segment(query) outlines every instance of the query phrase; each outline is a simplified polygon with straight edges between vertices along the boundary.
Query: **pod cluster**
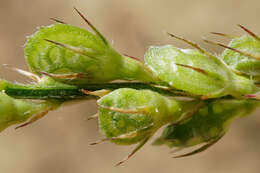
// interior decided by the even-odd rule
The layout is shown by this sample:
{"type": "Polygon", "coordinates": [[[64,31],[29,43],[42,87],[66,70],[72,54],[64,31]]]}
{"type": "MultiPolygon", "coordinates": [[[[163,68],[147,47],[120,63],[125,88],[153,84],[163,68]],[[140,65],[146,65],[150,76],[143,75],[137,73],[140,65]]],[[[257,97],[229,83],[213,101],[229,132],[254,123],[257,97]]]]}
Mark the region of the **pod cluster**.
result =
{"type": "Polygon", "coordinates": [[[25,84],[13,84],[4,80],[0,80],[0,131],[11,125],[24,122],[30,118],[28,122],[19,126],[24,126],[33,122],[45,115],[48,111],[58,108],[62,103],[77,99],[97,99],[98,111],[92,118],[98,118],[100,130],[106,138],[93,144],[108,140],[120,145],[138,144],[136,148],[122,161],[117,164],[118,166],[128,159],[137,151],[162,127],[166,125],[161,136],[154,141],[153,145],[165,145],[182,149],[204,143],[203,146],[189,153],[177,156],[182,157],[198,153],[208,148],[218,141],[227,131],[234,119],[248,115],[259,106],[260,54],[260,38],[255,34],[244,27],[240,26],[248,34],[240,37],[234,37],[228,46],[216,42],[206,41],[226,48],[221,55],[213,55],[191,41],[169,34],[171,36],[192,45],[192,49],[181,49],[172,45],[158,46],[151,46],[144,55],[144,62],[117,52],[112,47],[104,36],[76,9],[78,13],[91,28],[94,33],[81,28],[66,24],[60,21],[50,26],[42,27],[34,34],[28,38],[25,48],[25,56],[30,72],[17,69],[15,70],[33,79],[35,83],[25,84]],[[124,84],[114,80],[124,80],[124,84]],[[41,99],[37,103],[33,99],[41,99]],[[22,100],[27,97],[32,100],[22,100]]]}

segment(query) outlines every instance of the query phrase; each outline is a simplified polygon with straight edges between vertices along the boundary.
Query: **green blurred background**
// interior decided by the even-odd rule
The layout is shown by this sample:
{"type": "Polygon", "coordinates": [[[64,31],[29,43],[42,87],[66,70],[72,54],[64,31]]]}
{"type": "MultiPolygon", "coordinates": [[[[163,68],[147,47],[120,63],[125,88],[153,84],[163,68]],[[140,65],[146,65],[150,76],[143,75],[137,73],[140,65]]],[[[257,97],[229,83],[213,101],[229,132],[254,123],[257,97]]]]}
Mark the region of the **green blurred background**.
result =
{"type": "MultiPolygon", "coordinates": [[[[231,173],[260,172],[260,119],[256,112],[251,116],[236,121],[227,135],[218,143],[207,151],[197,155],[181,159],[173,159],[167,147],[154,147],[148,144],[123,166],[116,168],[112,165],[121,160],[134,146],[117,146],[107,142],[93,147],[88,144],[101,138],[96,121],[86,121],[87,117],[96,112],[96,105],[94,101],[87,101],[76,105],[70,105],[48,114],[45,118],[31,125],[16,131],[11,127],[0,134],[0,171],[6,173],[90,173],[147,172],[151,173],[166,172],[219,173],[226,172],[231,173]]],[[[149,45],[173,44],[180,47],[188,47],[183,43],[170,38],[164,33],[167,31],[195,41],[210,51],[219,53],[223,49],[205,44],[201,39],[202,36],[227,43],[229,40],[208,33],[214,31],[239,35],[244,32],[235,25],[243,24],[260,35],[260,28],[259,16],[260,12],[260,0],[192,0],[82,0],[1,0],[0,11],[0,49],[1,55],[0,64],[9,64],[18,68],[27,69],[23,53],[23,47],[27,36],[35,32],[38,26],[51,24],[50,17],[56,17],[72,24],[87,27],[81,19],[73,10],[74,5],[87,15],[90,21],[101,30],[104,35],[113,43],[115,48],[119,51],[142,59],[145,51],[149,45]]],[[[1,78],[21,82],[27,79],[7,69],[1,68],[0,72],[1,78]]]]}

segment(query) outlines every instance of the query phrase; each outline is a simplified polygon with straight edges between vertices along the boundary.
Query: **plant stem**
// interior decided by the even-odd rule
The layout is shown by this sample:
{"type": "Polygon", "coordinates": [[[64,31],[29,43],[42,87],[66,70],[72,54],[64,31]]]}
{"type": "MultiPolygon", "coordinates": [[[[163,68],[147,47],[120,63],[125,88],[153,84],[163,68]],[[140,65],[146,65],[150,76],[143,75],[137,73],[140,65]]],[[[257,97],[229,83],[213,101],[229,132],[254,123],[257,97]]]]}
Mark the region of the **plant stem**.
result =
{"type": "Polygon", "coordinates": [[[122,88],[145,89],[147,89],[152,90],[165,95],[172,96],[177,96],[175,95],[182,96],[186,96],[188,95],[183,92],[178,90],[173,90],[166,87],[164,88],[156,86],[150,83],[128,82],[120,82],[116,83],[112,83],[92,84],[88,84],[87,86],[79,88],[79,87],[74,86],[70,88],[50,87],[28,87],[25,85],[14,84],[6,86],[4,90],[6,94],[14,98],[25,99],[59,99],[63,100],[72,99],[92,99],[97,98],[96,96],[85,94],[80,90],[84,89],[90,91],[96,91],[104,89],[111,90],[122,88]]]}

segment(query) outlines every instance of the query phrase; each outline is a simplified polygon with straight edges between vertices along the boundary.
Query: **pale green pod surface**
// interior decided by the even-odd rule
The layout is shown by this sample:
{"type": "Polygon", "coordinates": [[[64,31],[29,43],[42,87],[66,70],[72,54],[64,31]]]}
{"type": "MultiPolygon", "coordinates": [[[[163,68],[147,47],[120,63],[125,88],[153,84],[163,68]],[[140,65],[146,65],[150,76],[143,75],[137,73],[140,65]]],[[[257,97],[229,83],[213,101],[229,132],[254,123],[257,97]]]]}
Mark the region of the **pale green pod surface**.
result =
{"type": "Polygon", "coordinates": [[[199,101],[178,101],[174,99],[163,96],[155,92],[148,90],[137,90],[133,89],[123,88],[124,89],[119,89],[112,92],[98,100],[99,110],[99,122],[100,128],[104,135],[113,142],[120,144],[132,144],[144,139],[153,135],[155,131],[165,124],[171,122],[176,121],[182,118],[183,113],[187,111],[192,109],[199,101]]]}
{"type": "Polygon", "coordinates": [[[228,46],[232,48],[236,49],[245,53],[253,56],[253,57],[245,55],[229,49],[225,49],[222,55],[223,59],[230,67],[243,73],[249,76],[252,76],[259,79],[260,77],[260,60],[256,58],[260,58],[260,41],[248,35],[246,35],[239,37],[235,38],[230,42],[228,46]]]}
{"type": "Polygon", "coordinates": [[[153,76],[146,70],[141,62],[135,60],[121,55],[114,50],[104,38],[99,35],[94,34],[84,29],[75,26],[64,24],[56,24],[40,28],[36,33],[29,37],[25,49],[25,57],[31,71],[40,74],[40,72],[48,73],[58,80],[69,84],[84,85],[90,83],[101,83],[113,80],[120,79],[131,80],[154,81],[153,76]],[[65,79],[67,75],[68,79],[65,79]]]}
{"type": "Polygon", "coordinates": [[[259,106],[259,102],[251,100],[219,100],[215,101],[210,101],[195,114],[193,115],[191,119],[181,124],[175,126],[171,125],[165,128],[161,136],[153,143],[156,145],[167,145],[170,147],[178,147],[183,148],[192,146],[203,143],[209,143],[220,138],[226,133],[234,119],[238,117],[244,116],[249,114],[259,106]]]}
{"type": "Polygon", "coordinates": [[[209,55],[199,52],[201,51],[190,49],[180,49],[170,45],[165,46],[157,47],[154,46],[149,48],[145,55],[145,63],[156,75],[161,81],[165,82],[172,87],[185,91],[192,94],[205,96],[214,98],[215,97],[219,97],[227,95],[240,96],[246,93],[252,93],[257,91],[256,85],[254,86],[253,82],[243,77],[239,76],[232,72],[224,62],[220,59],[214,56],[209,55]]]}
{"type": "Polygon", "coordinates": [[[50,101],[38,102],[28,101],[17,99],[10,97],[3,92],[0,92],[0,131],[2,131],[6,128],[12,125],[24,122],[34,115],[54,109],[58,107],[59,103],[54,101],[50,101]]]}

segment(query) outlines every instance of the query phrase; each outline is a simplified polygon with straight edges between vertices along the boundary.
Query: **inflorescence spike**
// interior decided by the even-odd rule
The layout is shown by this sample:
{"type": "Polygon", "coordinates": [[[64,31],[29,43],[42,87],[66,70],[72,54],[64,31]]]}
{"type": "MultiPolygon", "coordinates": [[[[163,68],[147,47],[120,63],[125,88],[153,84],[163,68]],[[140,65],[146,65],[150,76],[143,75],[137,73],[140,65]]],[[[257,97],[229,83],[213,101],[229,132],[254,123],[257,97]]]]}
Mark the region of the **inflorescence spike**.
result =
{"type": "Polygon", "coordinates": [[[108,44],[108,42],[105,38],[94,26],[78,9],[74,7],[74,9],[79,15],[91,28],[103,41],[107,46],[108,44]]]}

